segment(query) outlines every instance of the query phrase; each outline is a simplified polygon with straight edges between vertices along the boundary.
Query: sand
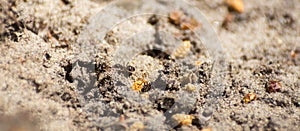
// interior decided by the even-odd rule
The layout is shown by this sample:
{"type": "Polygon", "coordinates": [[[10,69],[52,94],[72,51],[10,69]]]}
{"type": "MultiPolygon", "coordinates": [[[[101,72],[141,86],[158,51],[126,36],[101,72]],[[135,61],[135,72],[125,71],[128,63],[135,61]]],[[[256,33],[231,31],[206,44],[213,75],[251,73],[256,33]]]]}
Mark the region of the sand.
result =
{"type": "Polygon", "coordinates": [[[0,0],[0,130],[7,131],[26,130],[133,130],[249,130],[300,130],[300,123],[300,4],[299,0],[284,1],[280,0],[244,0],[244,12],[240,13],[234,12],[221,0],[192,0],[187,3],[179,0],[175,2],[166,0],[146,1],[138,0],[134,2],[129,1],[91,0],[0,0]],[[182,12],[179,23],[167,17],[171,13],[182,12]],[[246,102],[244,97],[251,93],[255,94],[256,98],[246,102]],[[184,29],[184,24],[188,25],[196,29],[184,29]]]}

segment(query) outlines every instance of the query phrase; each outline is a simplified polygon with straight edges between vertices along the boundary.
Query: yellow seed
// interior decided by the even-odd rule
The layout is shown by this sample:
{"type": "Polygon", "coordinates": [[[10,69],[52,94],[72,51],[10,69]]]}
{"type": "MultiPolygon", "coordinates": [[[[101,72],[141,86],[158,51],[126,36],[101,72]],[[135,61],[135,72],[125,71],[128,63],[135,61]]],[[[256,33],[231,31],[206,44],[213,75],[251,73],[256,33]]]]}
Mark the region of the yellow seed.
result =
{"type": "Polygon", "coordinates": [[[197,66],[199,66],[203,63],[200,61],[196,61],[195,64],[197,66]]]}
{"type": "Polygon", "coordinates": [[[146,83],[148,82],[143,78],[141,78],[143,79],[139,78],[133,83],[132,88],[133,90],[138,91],[140,92],[145,84],[146,83]]]}
{"type": "Polygon", "coordinates": [[[189,54],[191,48],[191,44],[190,41],[183,41],[182,45],[179,45],[172,54],[173,57],[178,58],[182,58],[189,54]]]}
{"type": "Polygon", "coordinates": [[[138,80],[136,81],[135,81],[132,87],[133,90],[140,91],[142,90],[144,83],[143,84],[142,80],[138,80]]]}
{"type": "Polygon", "coordinates": [[[244,5],[243,0],[225,0],[228,5],[236,11],[240,13],[244,12],[244,5]]]}

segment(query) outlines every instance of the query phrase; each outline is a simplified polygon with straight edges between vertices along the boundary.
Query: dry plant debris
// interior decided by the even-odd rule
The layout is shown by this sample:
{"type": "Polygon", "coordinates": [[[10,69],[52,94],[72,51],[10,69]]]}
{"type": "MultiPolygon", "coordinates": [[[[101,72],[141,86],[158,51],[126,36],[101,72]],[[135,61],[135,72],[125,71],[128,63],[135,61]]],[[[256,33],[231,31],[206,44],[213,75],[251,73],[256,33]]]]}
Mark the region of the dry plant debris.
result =
{"type": "Polygon", "coordinates": [[[282,86],[280,82],[278,81],[269,81],[269,82],[266,87],[268,92],[270,93],[279,92],[282,88],[282,86]]]}
{"type": "Polygon", "coordinates": [[[169,18],[170,22],[177,26],[180,26],[180,29],[185,30],[189,30],[193,31],[199,27],[201,27],[201,23],[198,22],[195,18],[186,16],[183,12],[179,11],[176,11],[169,13],[169,18]]]}
{"type": "Polygon", "coordinates": [[[179,25],[181,23],[181,19],[184,14],[182,13],[184,12],[178,11],[173,11],[175,12],[171,12],[169,15],[169,18],[170,22],[176,25],[179,25]]]}

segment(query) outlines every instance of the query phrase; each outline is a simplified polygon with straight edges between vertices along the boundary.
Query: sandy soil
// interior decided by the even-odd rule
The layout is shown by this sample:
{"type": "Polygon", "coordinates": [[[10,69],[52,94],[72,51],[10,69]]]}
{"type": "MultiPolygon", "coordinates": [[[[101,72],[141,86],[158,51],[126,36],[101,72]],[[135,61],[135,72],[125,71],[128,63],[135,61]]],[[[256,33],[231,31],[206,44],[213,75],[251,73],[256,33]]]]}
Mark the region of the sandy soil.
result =
{"type": "Polygon", "coordinates": [[[188,6],[174,2],[160,0],[156,3],[146,2],[119,2],[116,6],[112,6],[109,0],[0,0],[0,131],[31,130],[173,130],[300,130],[300,123],[300,0],[244,0],[245,12],[237,13],[228,8],[223,0],[191,0],[188,6]],[[131,13],[141,13],[140,10],[153,10],[166,15],[175,11],[183,11],[187,19],[194,18],[203,26],[193,32],[185,30],[168,18],[157,15],[144,15],[129,17],[131,13]],[[244,101],[248,93],[254,93],[257,98],[248,103],[244,101]],[[196,11],[188,7],[197,7],[205,17],[201,17],[196,11]],[[216,35],[207,35],[214,30],[216,35]],[[216,44],[219,49],[211,50],[216,44]],[[191,42],[182,46],[185,41],[191,42]],[[119,24],[112,25],[115,21],[119,24]],[[218,52],[220,48],[224,52],[218,52]]]}

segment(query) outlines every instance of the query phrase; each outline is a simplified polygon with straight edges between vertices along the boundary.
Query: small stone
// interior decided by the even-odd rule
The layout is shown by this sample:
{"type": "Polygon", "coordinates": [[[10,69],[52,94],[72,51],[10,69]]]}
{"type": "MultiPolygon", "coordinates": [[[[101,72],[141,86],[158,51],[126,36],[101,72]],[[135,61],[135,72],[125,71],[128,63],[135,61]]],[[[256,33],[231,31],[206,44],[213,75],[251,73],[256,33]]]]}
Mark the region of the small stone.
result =
{"type": "Polygon", "coordinates": [[[149,23],[152,25],[154,25],[159,21],[156,15],[152,15],[148,20],[148,24],[149,23]]]}
{"type": "Polygon", "coordinates": [[[250,93],[245,96],[243,101],[245,102],[243,103],[248,103],[256,99],[256,94],[252,93],[250,93]]]}
{"type": "Polygon", "coordinates": [[[130,72],[134,72],[135,70],[135,68],[134,67],[129,65],[128,67],[127,65],[127,70],[130,72]]]}
{"type": "Polygon", "coordinates": [[[130,126],[130,130],[133,131],[137,131],[142,130],[146,127],[144,127],[144,123],[143,123],[139,121],[136,122],[135,122],[130,126]]]}
{"type": "Polygon", "coordinates": [[[196,89],[195,85],[194,85],[190,83],[186,84],[188,85],[184,85],[186,86],[184,87],[187,91],[194,92],[196,91],[196,89]]]}
{"type": "Polygon", "coordinates": [[[296,59],[297,57],[297,55],[300,51],[298,50],[292,50],[290,56],[291,54],[292,59],[296,59]]]}
{"type": "Polygon", "coordinates": [[[145,83],[144,84],[144,85],[141,91],[143,92],[147,92],[152,88],[151,83],[147,82],[145,83]]]}
{"type": "Polygon", "coordinates": [[[172,116],[172,119],[176,121],[178,123],[182,125],[190,125],[191,124],[193,119],[194,119],[194,116],[190,115],[182,114],[176,114],[172,116]]]}

